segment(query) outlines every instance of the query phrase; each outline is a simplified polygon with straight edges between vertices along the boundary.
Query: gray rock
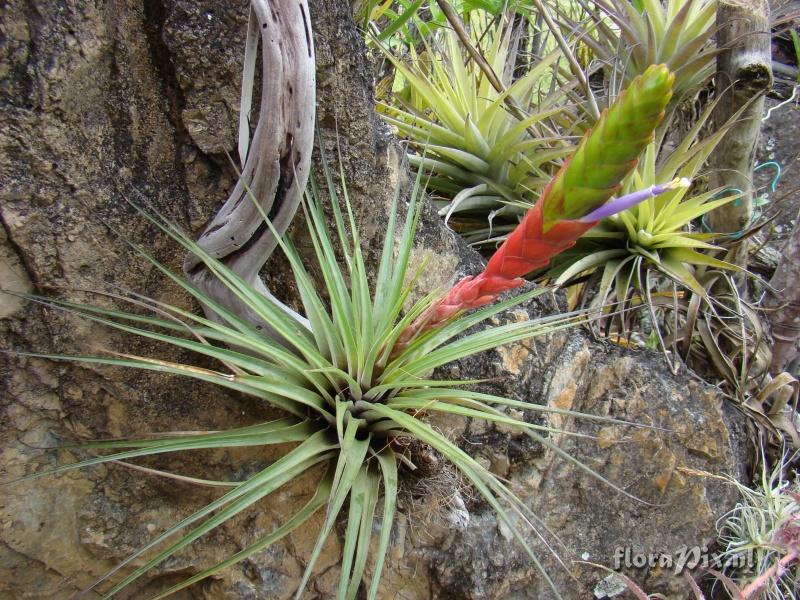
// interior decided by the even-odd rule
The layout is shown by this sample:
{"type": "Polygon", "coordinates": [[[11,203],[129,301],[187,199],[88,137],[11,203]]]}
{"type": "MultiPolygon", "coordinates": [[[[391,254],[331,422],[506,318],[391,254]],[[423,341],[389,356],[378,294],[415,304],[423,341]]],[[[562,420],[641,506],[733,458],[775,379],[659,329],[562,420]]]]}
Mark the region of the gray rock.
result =
{"type": "MultiPolygon", "coordinates": [[[[233,153],[247,4],[189,0],[116,0],[109,2],[9,0],[0,25],[0,143],[2,286],[50,293],[48,286],[67,286],[70,298],[106,302],[78,289],[120,285],[171,302],[189,305],[188,299],[167,285],[113,229],[177,270],[183,257],[124,201],[152,204],[192,231],[200,230],[235,180],[224,153],[233,153]]],[[[742,462],[742,424],[713,391],[670,374],[658,356],[598,345],[575,331],[505,348],[443,368],[443,376],[496,378],[488,389],[534,403],[583,410],[670,429],[665,431],[556,419],[547,422],[594,438],[555,436],[563,447],[649,505],[619,495],[531,440],[485,424],[451,419],[436,423],[504,478],[566,544],[558,551],[577,579],[573,579],[541,548],[541,558],[568,598],[588,598],[606,572],[569,562],[585,552],[591,561],[609,565],[618,546],[646,552],[711,543],[715,519],[731,506],[736,495],[722,481],[701,473],[738,475],[742,462]]],[[[140,544],[210,498],[209,492],[108,466],[3,488],[0,595],[9,598],[69,598],[140,544]]],[[[117,369],[2,357],[2,478],[16,477],[75,459],[75,451],[43,452],[37,448],[89,438],[139,434],[158,429],[215,429],[254,422],[269,416],[260,404],[198,383],[117,369]]],[[[458,478],[442,466],[437,477],[407,483],[383,584],[384,598],[547,598],[541,576],[489,510],[465,487],[453,494],[458,478]]],[[[329,156],[334,156],[337,126],[344,169],[370,260],[378,253],[394,181],[400,176],[398,150],[373,111],[370,68],[361,36],[349,19],[349,6],[341,0],[314,0],[311,5],[318,60],[318,114],[329,156]]],[[[163,348],[111,332],[71,316],[1,297],[0,348],[79,353],[99,347],[163,357],[163,348]]],[[[312,526],[216,578],[198,585],[191,598],[291,598],[316,534],[312,526]]],[[[278,523],[312,485],[310,475],[292,484],[258,512],[236,519],[155,570],[138,593],[144,595],[231,553],[278,523]]],[[[430,207],[424,217],[412,261],[433,260],[418,286],[420,292],[449,284],[457,276],[478,271],[481,259],[442,226],[430,207]]],[[[212,478],[255,467],[273,458],[260,450],[165,458],[158,465],[212,478]]],[[[329,540],[307,597],[330,598],[337,581],[338,539],[329,540]]],[[[664,570],[626,572],[649,590],[678,598],[683,582],[664,570]]],[[[549,296],[501,318],[527,318],[557,309],[549,296]]],[[[275,258],[264,273],[268,282],[283,282],[287,265],[275,258]]],[[[196,360],[187,354],[171,351],[172,360],[196,360]]],[[[300,220],[293,230],[303,248],[300,220]]]]}
{"type": "MultiPolygon", "coordinates": [[[[659,592],[670,598],[684,598],[689,590],[676,568],[635,569],[633,555],[665,555],[678,564],[686,547],[711,547],[715,537],[714,523],[736,499],[735,490],[718,475],[741,477],[744,429],[741,416],[724,404],[713,389],[686,380],[686,374],[671,375],[657,353],[630,351],[588,342],[581,333],[556,335],[532,345],[516,345],[498,350],[499,356],[487,358],[479,373],[488,375],[496,364],[515,365],[510,373],[539,374],[530,383],[514,378],[512,388],[501,391],[543,405],[590,413],[651,426],[646,428],[551,416],[545,421],[553,427],[593,437],[581,438],[558,434],[551,437],[561,448],[636,498],[627,497],[587,474],[575,464],[540,448],[531,447],[526,437],[492,430],[473,435],[465,427],[465,446],[480,454],[505,452],[511,467],[502,473],[542,520],[541,532],[569,568],[568,572],[540,543],[540,556],[551,577],[570,598],[588,598],[592,589],[608,574],[586,562],[612,566],[616,555],[622,565],[629,576],[650,593],[659,592]],[[545,530],[555,533],[562,547],[545,530]]],[[[479,508],[466,532],[447,538],[452,543],[436,550],[434,579],[442,588],[442,597],[477,598],[550,598],[550,591],[533,571],[526,555],[512,543],[492,515],[479,508]]],[[[466,377],[477,375],[470,369],[466,377]]]]}

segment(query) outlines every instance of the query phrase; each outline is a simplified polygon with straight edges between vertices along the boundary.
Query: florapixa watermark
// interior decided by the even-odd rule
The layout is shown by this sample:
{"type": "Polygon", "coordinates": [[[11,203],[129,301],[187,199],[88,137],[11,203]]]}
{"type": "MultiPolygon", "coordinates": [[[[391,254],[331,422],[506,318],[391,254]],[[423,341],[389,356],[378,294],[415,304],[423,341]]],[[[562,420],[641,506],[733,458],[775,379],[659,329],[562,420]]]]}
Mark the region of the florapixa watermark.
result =
{"type": "Polygon", "coordinates": [[[721,570],[732,568],[739,570],[748,570],[753,568],[755,564],[754,556],[752,551],[744,551],[731,555],[727,554],[710,552],[707,546],[684,546],[673,552],[641,552],[629,547],[616,547],[613,557],[613,568],[617,570],[623,568],[659,568],[672,570],[676,575],[685,570],[704,569],[711,568],[721,570]]]}

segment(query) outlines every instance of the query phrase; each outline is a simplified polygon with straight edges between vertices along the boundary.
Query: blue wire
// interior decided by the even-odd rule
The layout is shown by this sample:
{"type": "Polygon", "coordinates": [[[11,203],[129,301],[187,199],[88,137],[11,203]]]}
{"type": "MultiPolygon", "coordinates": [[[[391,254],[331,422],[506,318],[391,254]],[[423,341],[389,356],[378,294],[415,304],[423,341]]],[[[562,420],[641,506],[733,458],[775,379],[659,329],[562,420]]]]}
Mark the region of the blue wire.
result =
{"type": "Polygon", "coordinates": [[[755,172],[765,167],[773,167],[775,170],[775,175],[772,180],[770,184],[770,192],[773,193],[776,191],[776,187],[779,180],[782,175],[782,171],[781,167],[779,163],[775,161],[768,161],[758,165],[754,167],[753,172],[755,172]]]}
{"type": "MultiPolygon", "coordinates": [[[[753,171],[754,173],[759,170],[766,167],[771,167],[775,169],[775,174],[769,185],[770,193],[775,193],[778,181],[782,175],[782,170],[780,164],[775,161],[767,161],[754,167],[753,171]]],[[[743,191],[737,188],[728,188],[715,195],[715,198],[729,191],[737,192],[743,195],[743,191]]],[[[701,226],[708,232],[712,232],[706,222],[707,213],[701,217],[701,226]]],[[[733,239],[737,239],[743,235],[744,229],[736,232],[726,234],[733,239]]],[[[751,220],[751,224],[759,217],[754,210],[753,218],[751,220]]],[[[734,205],[741,205],[741,198],[734,201],[734,205]]]]}

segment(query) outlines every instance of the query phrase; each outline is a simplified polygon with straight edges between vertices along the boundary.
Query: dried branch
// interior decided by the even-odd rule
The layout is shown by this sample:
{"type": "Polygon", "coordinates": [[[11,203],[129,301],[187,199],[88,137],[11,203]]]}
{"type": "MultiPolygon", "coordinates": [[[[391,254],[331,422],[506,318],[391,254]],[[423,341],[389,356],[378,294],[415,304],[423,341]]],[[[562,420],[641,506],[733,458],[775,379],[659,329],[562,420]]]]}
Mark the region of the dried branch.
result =
{"type": "MultiPolygon", "coordinates": [[[[714,112],[714,122],[719,129],[738,111],[742,111],[736,123],[730,127],[711,158],[712,173],[711,186],[741,190],[744,196],[734,204],[713,211],[709,216],[709,224],[713,231],[739,233],[750,227],[753,213],[753,190],[752,179],[753,157],[760,130],[765,95],[772,85],[769,6],[765,0],[722,0],[717,10],[717,44],[722,49],[717,58],[716,88],[721,96],[714,112]]],[[[747,260],[747,243],[742,239],[727,260],[744,267],[747,260]]]]}
{"type": "MultiPolygon", "coordinates": [[[[277,245],[276,237],[261,217],[261,212],[248,193],[248,188],[279,234],[284,232],[294,216],[309,175],[315,120],[315,65],[311,26],[307,0],[252,0],[244,70],[242,116],[245,123],[248,117],[255,59],[255,44],[261,32],[263,66],[261,98],[258,122],[250,145],[240,139],[239,149],[242,155],[246,154],[241,176],[233,192],[198,240],[199,246],[225,264],[263,294],[277,303],[259,277],[259,272],[277,245]]],[[[190,280],[211,297],[268,333],[269,328],[208,271],[198,257],[190,254],[185,260],[184,269],[190,280]]],[[[240,136],[249,134],[248,127],[240,125],[240,136]]],[[[305,319],[280,305],[303,324],[305,319]]],[[[210,318],[215,316],[206,308],[210,318]]]]}

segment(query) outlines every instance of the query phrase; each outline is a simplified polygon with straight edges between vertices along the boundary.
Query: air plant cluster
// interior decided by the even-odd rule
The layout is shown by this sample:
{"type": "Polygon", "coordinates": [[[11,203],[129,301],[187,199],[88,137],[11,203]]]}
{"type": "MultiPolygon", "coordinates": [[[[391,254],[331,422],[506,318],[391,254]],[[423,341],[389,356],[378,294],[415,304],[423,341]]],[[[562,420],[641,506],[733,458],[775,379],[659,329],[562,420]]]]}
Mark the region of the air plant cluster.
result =
{"type": "Polygon", "coordinates": [[[599,0],[591,2],[578,0],[588,18],[580,22],[562,11],[560,17],[563,26],[574,38],[590,49],[594,59],[601,64],[608,80],[609,91],[613,95],[653,64],[665,63],[675,75],[674,93],[676,102],[683,101],[710,80],[714,72],[714,62],[718,52],[712,40],[716,30],[717,0],[637,0],[633,2],[626,0],[599,0]]]}
{"type": "Polygon", "coordinates": [[[800,587],[800,483],[797,479],[797,472],[790,469],[791,457],[785,454],[770,471],[762,452],[762,466],[760,475],[753,489],[736,481],[730,481],[740,492],[740,502],[717,523],[720,542],[723,546],[723,560],[731,566],[719,576],[724,586],[732,597],[741,599],[762,598],[769,600],[787,600],[795,598],[800,587]]]}
{"type": "MultiPolygon", "coordinates": [[[[717,51],[712,42],[717,2],[706,0],[691,0],[687,2],[635,2],[608,0],[592,4],[580,3],[575,11],[555,5],[556,19],[572,43],[589,49],[592,56],[585,66],[589,73],[603,70],[603,91],[593,93],[569,74],[566,64],[571,51],[556,48],[544,56],[532,56],[521,64],[517,55],[522,44],[519,25],[500,16],[490,22],[477,11],[470,12],[465,25],[473,45],[485,59],[488,68],[478,64],[450,28],[423,38],[402,57],[384,49],[404,87],[378,105],[385,119],[415,145],[417,152],[410,155],[413,164],[423,166],[431,176],[426,187],[433,192],[441,215],[469,241],[485,247],[509,233],[543,190],[546,183],[574,148],[574,140],[597,122],[596,112],[586,110],[579,89],[611,105],[619,92],[653,64],[666,64],[674,74],[673,93],[655,140],[657,162],[666,162],[659,154],[675,110],[685,101],[692,98],[711,76],[717,51]],[[492,86],[487,70],[496,74],[503,87],[492,86]],[[510,98],[521,111],[509,110],[510,98]]],[[[645,174],[642,181],[633,178],[626,184],[626,192],[670,180],[665,173],[645,174]]],[[[691,222],[687,217],[674,232],[691,222]]],[[[695,141],[697,130],[686,137],[695,141]]],[[[702,165],[693,163],[695,175],[702,165]]]]}
{"type": "Polygon", "coordinates": [[[477,228],[485,228],[487,215],[493,220],[511,219],[515,222],[533,202],[562,162],[574,149],[569,140],[556,133],[556,122],[561,121],[561,130],[568,126],[569,115],[563,109],[565,92],[556,68],[560,55],[556,50],[539,60],[521,77],[512,81],[518,43],[513,27],[500,21],[493,24],[473,16],[471,21],[472,43],[478,47],[505,89],[500,92],[470,57],[451,28],[442,30],[438,41],[425,41],[425,51],[419,54],[412,46],[406,61],[386,52],[407,87],[393,96],[393,102],[378,102],[378,109],[386,121],[414,144],[418,152],[408,155],[412,164],[423,168],[428,175],[426,183],[443,217],[463,220],[477,217],[477,228]],[[509,98],[528,112],[522,120],[510,113],[507,106],[509,98]]]}
{"type": "MultiPolygon", "coordinates": [[[[800,443],[789,397],[797,399],[798,382],[786,372],[773,379],[767,372],[769,352],[759,313],[740,293],[730,275],[743,273],[741,267],[721,259],[727,243],[748,232],[719,236],[705,226],[707,214],[739,201],[740,190],[707,188],[706,162],[739,114],[712,132],[707,124],[716,104],[711,102],[700,115],[692,115],[685,134],[677,119],[710,81],[720,49],[715,46],[717,0],[580,0],[568,3],[547,3],[572,47],[534,58],[527,65],[509,54],[517,41],[512,26],[499,17],[488,30],[474,14],[465,19],[473,44],[502,79],[505,90],[496,90],[451,30],[420,41],[405,60],[393,58],[397,73],[407,87],[382,106],[385,118],[420,149],[429,141],[434,148],[412,158],[428,172],[441,215],[469,241],[487,251],[502,243],[483,274],[463,280],[418,317],[400,341],[465,311],[492,301],[503,291],[521,284],[521,277],[538,269],[540,277],[566,287],[576,306],[601,310],[613,318],[597,320],[624,338],[638,329],[650,333],[649,345],[660,347],[676,368],[681,359],[747,408],[759,423],[800,443]],[[673,74],[672,95],[662,109],[666,112],[636,169],[622,180],[621,191],[632,204],[625,210],[589,215],[589,211],[561,212],[557,228],[547,221],[546,207],[554,191],[542,184],[555,169],[565,183],[564,171],[586,176],[587,169],[574,166],[580,149],[570,161],[564,158],[577,133],[614,121],[585,109],[589,101],[617,108],[620,90],[633,87],[656,63],[665,63],[673,74]],[[563,66],[566,58],[575,63],[575,54],[591,82],[578,85],[563,66]],[[509,110],[504,94],[512,96],[526,114],[509,110]],[[648,194],[646,201],[636,202],[635,193],[648,194]],[[601,221],[581,231],[582,222],[601,221]],[[647,307],[637,312],[627,307],[647,307]]],[[[584,164],[598,166],[602,149],[584,164]]],[[[530,14],[542,17],[541,7],[530,14]]]]}
{"type": "Polygon", "coordinates": [[[491,258],[483,272],[475,277],[468,277],[457,283],[448,294],[430,307],[423,316],[412,324],[411,330],[433,326],[465,309],[477,307],[492,301],[501,293],[524,284],[523,276],[545,266],[556,256],[575,245],[578,239],[602,220],[663,194],[687,187],[687,181],[682,178],[636,191],[616,199],[611,198],[634,167],[642,150],[653,139],[653,131],[663,117],[665,107],[671,96],[672,75],[666,67],[654,65],[638,78],[621,94],[614,105],[602,115],[595,128],[584,136],[574,153],[548,184],[538,200],[491,258]]]}
{"type": "Polygon", "coordinates": [[[471,391],[468,381],[432,380],[435,368],[501,345],[566,328],[584,319],[582,314],[566,314],[474,330],[493,316],[547,291],[541,287],[497,302],[500,293],[521,286],[523,274],[570,246],[600,219],[647,197],[673,189],[673,183],[611,200],[651,138],[671,94],[672,75],[665,66],[654,66],[642,75],[582,140],[576,151],[482,273],[462,280],[444,295],[433,292],[405,308],[417,273],[409,273],[409,258],[419,216],[420,169],[403,225],[397,219],[400,190],[396,190],[377,276],[371,286],[345,187],[341,200],[323,157],[323,166],[335,224],[332,232],[327,224],[318,187],[312,180],[304,204],[317,268],[323,278],[319,290],[290,239],[278,242],[292,270],[307,321],[295,319],[163,218],[142,211],[143,215],[199,260],[249,310],[270,326],[271,335],[258,329],[141,250],[142,257],[218,317],[212,320],[170,304],[134,298],[133,305],[149,307],[151,315],[37,297],[29,299],[74,312],[113,329],[190,351],[219,363],[217,370],[138,356],[46,356],[53,359],[122,366],[189,377],[247,394],[283,412],[282,418],[231,430],[157,435],[143,439],[96,442],[89,447],[112,452],[27,477],[31,478],[114,461],[127,461],[146,456],[203,449],[294,444],[284,456],[247,478],[208,482],[228,491],[135,551],[96,584],[101,585],[125,567],[129,568],[102,593],[104,598],[113,597],[164,561],[235,516],[255,508],[275,491],[308,471],[316,474],[316,488],[308,502],[267,536],[218,563],[157,594],[156,598],[167,596],[248,557],[288,535],[320,511],[325,516],[295,598],[301,597],[326,541],[340,518],[346,518],[337,599],[351,600],[361,593],[376,599],[391,534],[404,460],[401,451],[411,440],[427,446],[443,456],[505,524],[557,596],[558,592],[529,542],[537,518],[505,483],[425,420],[427,414],[457,415],[513,427],[625,494],[549,441],[550,427],[507,415],[505,409],[529,410],[611,420],[471,391]],[[380,526],[374,535],[374,522],[380,513],[380,526]]]}

